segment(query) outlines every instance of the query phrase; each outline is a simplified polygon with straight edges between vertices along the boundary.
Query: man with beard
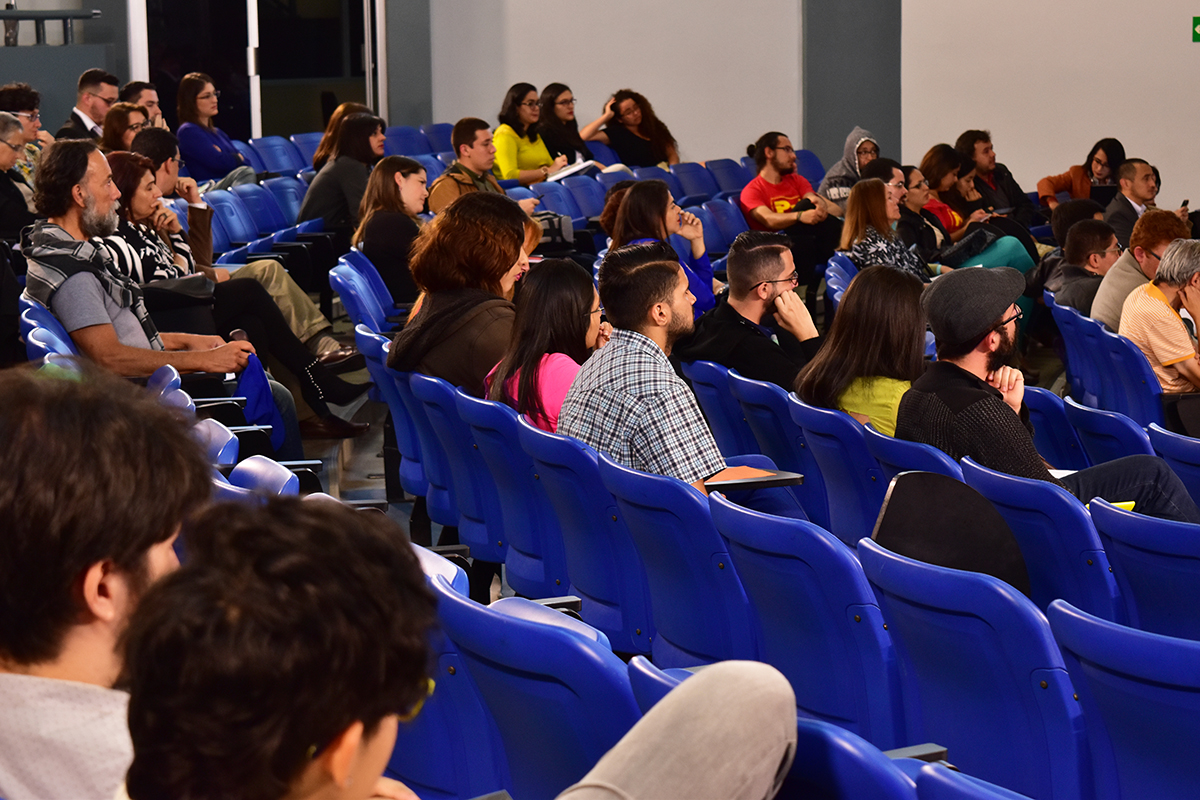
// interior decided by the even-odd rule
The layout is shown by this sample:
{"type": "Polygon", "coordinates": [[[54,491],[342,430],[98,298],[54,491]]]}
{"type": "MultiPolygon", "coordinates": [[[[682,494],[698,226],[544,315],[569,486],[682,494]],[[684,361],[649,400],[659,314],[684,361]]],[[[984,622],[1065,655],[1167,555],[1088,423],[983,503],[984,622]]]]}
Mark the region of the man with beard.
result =
{"type": "Polygon", "coordinates": [[[1085,503],[1096,497],[1112,501],[1134,501],[1138,513],[1194,523],[1200,522],[1200,512],[1175,474],[1159,457],[1140,455],[1121,458],[1055,479],[1034,446],[1028,410],[1023,403],[1024,383],[1020,370],[1007,365],[1016,351],[1016,326],[1022,315],[1016,304],[1024,289],[1024,278],[1016,269],[1002,268],[963,268],[941,277],[922,294],[922,305],[936,339],[938,359],[900,400],[895,437],[936,446],[957,460],[967,456],[987,468],[1020,477],[1057,483],[1085,503]]]}
{"type": "Polygon", "coordinates": [[[116,200],[120,197],[107,162],[95,143],[89,140],[66,140],[53,144],[44,152],[37,172],[34,198],[40,215],[46,218],[22,232],[22,250],[28,262],[27,295],[51,309],[67,330],[80,351],[104,367],[124,376],[148,375],[167,363],[184,372],[236,372],[245,367],[253,346],[244,340],[227,343],[219,337],[176,333],[159,333],[149,318],[138,285],[112,268],[105,250],[88,240],[113,234],[117,226],[116,200]]]}
{"type": "Polygon", "coordinates": [[[696,320],[693,334],[680,340],[674,347],[672,359],[684,362],[707,360],[735,370],[745,377],[774,383],[790,391],[798,372],[818,351],[821,341],[808,310],[794,291],[798,277],[787,238],[777,233],[748,231],[737,236],[731,245],[727,259],[729,297],[696,320]]]}

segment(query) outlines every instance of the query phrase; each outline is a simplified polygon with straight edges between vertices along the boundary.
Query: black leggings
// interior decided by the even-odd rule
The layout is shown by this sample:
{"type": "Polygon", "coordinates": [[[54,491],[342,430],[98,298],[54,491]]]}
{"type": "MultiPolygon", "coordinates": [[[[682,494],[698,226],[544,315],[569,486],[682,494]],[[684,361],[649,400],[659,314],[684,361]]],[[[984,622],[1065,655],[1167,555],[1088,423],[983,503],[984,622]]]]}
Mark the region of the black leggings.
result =
{"type": "MultiPolygon", "coordinates": [[[[261,357],[269,352],[304,385],[311,382],[306,370],[315,360],[314,356],[289,328],[278,307],[264,287],[255,280],[235,278],[215,285],[213,296],[213,316],[219,333],[227,337],[232,330],[242,328],[261,357]]],[[[315,403],[306,396],[306,400],[318,416],[328,416],[328,407],[319,400],[315,403]]]]}

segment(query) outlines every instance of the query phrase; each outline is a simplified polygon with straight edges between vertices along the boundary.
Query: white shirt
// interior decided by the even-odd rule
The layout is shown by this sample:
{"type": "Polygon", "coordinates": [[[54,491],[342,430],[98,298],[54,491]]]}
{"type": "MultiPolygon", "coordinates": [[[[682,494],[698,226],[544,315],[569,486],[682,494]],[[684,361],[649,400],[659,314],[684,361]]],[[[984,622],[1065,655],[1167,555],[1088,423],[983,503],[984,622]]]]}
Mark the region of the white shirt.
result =
{"type": "Polygon", "coordinates": [[[1145,212],[1148,207],[1144,205],[1140,205],[1134,201],[1127,195],[1124,195],[1136,212],[1139,219],[1145,212]]]}
{"type": "Polygon", "coordinates": [[[71,110],[89,127],[90,132],[94,134],[96,137],[100,137],[103,132],[102,126],[98,125],[82,110],[77,106],[71,110]]]}
{"type": "Polygon", "coordinates": [[[128,693],[78,682],[4,673],[0,673],[0,768],[0,796],[8,800],[112,800],[122,783],[133,756],[127,725],[128,693]]]}

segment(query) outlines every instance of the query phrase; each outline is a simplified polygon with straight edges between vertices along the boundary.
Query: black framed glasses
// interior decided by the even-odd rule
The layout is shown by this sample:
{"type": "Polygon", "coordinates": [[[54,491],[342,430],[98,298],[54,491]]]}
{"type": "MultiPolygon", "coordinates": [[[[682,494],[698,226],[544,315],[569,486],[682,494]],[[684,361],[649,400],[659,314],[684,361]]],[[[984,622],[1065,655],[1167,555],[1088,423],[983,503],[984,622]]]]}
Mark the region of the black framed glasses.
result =
{"type": "Polygon", "coordinates": [[[88,92],[86,93],[100,100],[107,106],[111,106],[120,99],[117,97],[108,98],[94,92],[88,92]]]}
{"type": "Polygon", "coordinates": [[[524,106],[530,108],[535,108],[539,106],[539,102],[536,100],[525,101],[520,103],[519,105],[524,106]]]}
{"type": "Polygon", "coordinates": [[[798,270],[787,277],[783,279],[769,280],[761,281],[753,286],[752,289],[757,288],[758,286],[783,282],[784,283],[789,283],[798,285],[798,270]]]}
{"type": "Polygon", "coordinates": [[[196,99],[201,100],[220,99],[221,93],[219,90],[215,90],[210,93],[206,93],[198,95],[196,99]]]}
{"type": "Polygon", "coordinates": [[[5,140],[0,139],[0,143],[1,142],[10,148],[15,152],[19,154],[24,152],[24,144],[19,145],[15,145],[5,140]]]}
{"type": "Polygon", "coordinates": [[[1119,256],[1123,253],[1125,248],[1119,245],[1099,251],[1093,251],[1092,254],[1103,255],[1107,255],[1111,253],[1114,253],[1119,256]]]}
{"type": "Polygon", "coordinates": [[[1148,255],[1149,255],[1153,256],[1156,260],[1157,261],[1161,262],[1162,258],[1160,255],[1152,251],[1147,251],[1148,255]]]}
{"type": "Polygon", "coordinates": [[[555,105],[564,106],[573,106],[576,104],[577,100],[573,98],[565,100],[556,101],[555,105]]]}
{"type": "Polygon", "coordinates": [[[1019,309],[1014,315],[1001,321],[995,328],[997,330],[1004,327],[1011,322],[1018,321],[1018,322],[1023,319],[1023,311],[1019,309]]]}

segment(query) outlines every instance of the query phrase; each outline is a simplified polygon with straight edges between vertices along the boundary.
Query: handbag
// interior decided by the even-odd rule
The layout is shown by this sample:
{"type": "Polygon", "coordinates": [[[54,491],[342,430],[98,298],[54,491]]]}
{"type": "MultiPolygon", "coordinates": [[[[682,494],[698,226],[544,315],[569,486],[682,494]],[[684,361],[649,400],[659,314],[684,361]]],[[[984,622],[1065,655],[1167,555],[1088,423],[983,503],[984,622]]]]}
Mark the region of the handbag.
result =
{"type": "Polygon", "coordinates": [[[201,274],[195,274],[180,278],[155,280],[141,285],[143,295],[147,309],[151,311],[169,311],[200,306],[212,307],[215,282],[201,274]]]}
{"type": "Polygon", "coordinates": [[[941,251],[937,259],[938,262],[950,267],[958,267],[968,260],[977,256],[998,239],[996,234],[985,228],[977,228],[970,231],[956,243],[941,251]]]}
{"type": "Polygon", "coordinates": [[[571,218],[550,211],[534,212],[532,218],[542,227],[542,236],[537,250],[545,248],[565,248],[570,249],[574,242],[574,230],[571,218]]]}

